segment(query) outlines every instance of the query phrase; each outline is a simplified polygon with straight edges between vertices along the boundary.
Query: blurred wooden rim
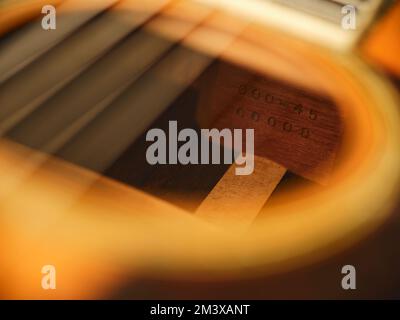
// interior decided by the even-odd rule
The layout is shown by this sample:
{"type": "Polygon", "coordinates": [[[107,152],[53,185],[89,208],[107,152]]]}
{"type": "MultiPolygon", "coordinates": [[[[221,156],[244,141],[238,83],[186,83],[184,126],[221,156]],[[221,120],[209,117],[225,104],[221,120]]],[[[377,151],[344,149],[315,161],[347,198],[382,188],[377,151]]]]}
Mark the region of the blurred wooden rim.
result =
{"type": "MultiPolygon", "coordinates": [[[[350,245],[375,229],[387,218],[396,200],[400,174],[400,125],[397,99],[389,84],[375,73],[354,54],[337,54],[290,37],[271,29],[252,24],[232,46],[238,50],[230,50],[222,57],[265,73],[274,66],[274,56],[279,62],[286,61],[292,72],[287,72],[287,81],[306,78],[303,85],[312,87],[311,79],[319,91],[324,91],[335,99],[344,117],[346,131],[342,151],[330,185],[322,190],[306,189],[282,193],[279,203],[272,208],[269,216],[259,220],[246,234],[239,234],[233,230],[219,230],[195,218],[173,219],[169,214],[152,216],[148,215],[133,216],[119,215],[117,208],[110,214],[105,206],[96,205],[95,201],[87,201],[70,210],[69,215],[63,214],[62,224],[42,235],[40,227],[18,226],[22,221],[33,220],[45,224],[53,218],[37,211],[13,212],[14,222],[8,221],[9,230],[19,233],[27,241],[40,245],[47,242],[47,248],[82,256],[86,254],[113,263],[145,268],[149,266],[162,273],[182,275],[183,270],[190,273],[197,271],[226,276],[239,272],[244,268],[263,268],[261,272],[278,272],[296,267],[322,258],[350,245]],[[249,58],[253,53],[258,55],[263,52],[270,58],[267,62],[249,58]],[[252,39],[256,34],[258,41],[252,39]]],[[[102,180],[94,188],[107,188],[116,183],[102,180]]],[[[118,196],[109,194],[109,201],[118,201],[118,196]]],[[[205,46],[199,44],[198,49],[203,50],[205,46]]]]}

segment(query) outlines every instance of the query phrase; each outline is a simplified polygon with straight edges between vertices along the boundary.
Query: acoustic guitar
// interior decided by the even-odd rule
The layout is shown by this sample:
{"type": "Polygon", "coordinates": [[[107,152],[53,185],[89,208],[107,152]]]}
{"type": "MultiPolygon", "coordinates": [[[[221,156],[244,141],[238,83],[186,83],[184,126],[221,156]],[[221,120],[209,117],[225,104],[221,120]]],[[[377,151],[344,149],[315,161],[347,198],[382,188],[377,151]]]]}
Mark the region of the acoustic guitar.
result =
{"type": "MultiPolygon", "coordinates": [[[[400,6],[384,1],[350,1],[357,14],[356,30],[342,29],[344,3],[340,1],[290,1],[90,0],[30,1],[0,0],[0,198],[1,298],[81,298],[146,297],[145,292],[152,292],[152,297],[213,296],[206,288],[228,287],[219,297],[311,297],[303,271],[316,277],[309,286],[324,297],[338,296],[337,290],[316,282],[330,277],[340,289],[340,269],[318,274],[317,267],[365,243],[395,216],[400,178],[400,125],[398,93],[391,79],[398,77],[398,43],[393,25],[399,21],[400,6]],[[56,290],[43,290],[43,266],[55,266],[56,290]],[[154,164],[147,157],[157,141],[150,133],[159,134],[166,141],[153,154],[154,164]],[[277,291],[258,291],[260,278],[277,291]],[[43,28],[52,13],[56,14],[55,27],[43,28]]],[[[372,291],[361,291],[365,297],[372,291]]]]}

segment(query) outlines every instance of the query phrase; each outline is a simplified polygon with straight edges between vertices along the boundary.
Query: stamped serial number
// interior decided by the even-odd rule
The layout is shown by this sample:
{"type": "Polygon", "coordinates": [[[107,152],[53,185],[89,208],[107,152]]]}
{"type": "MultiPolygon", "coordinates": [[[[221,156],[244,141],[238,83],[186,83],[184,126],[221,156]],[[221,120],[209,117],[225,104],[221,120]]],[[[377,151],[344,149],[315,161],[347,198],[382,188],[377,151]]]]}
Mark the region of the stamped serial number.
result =
{"type": "Polygon", "coordinates": [[[300,103],[295,103],[288,100],[282,97],[268,92],[260,89],[254,86],[246,85],[239,85],[237,90],[238,90],[239,95],[248,97],[260,102],[267,104],[273,104],[278,105],[284,107],[288,109],[287,111],[291,111],[298,115],[305,115],[309,121],[310,120],[314,121],[318,119],[318,114],[316,110],[310,108],[306,108],[305,106],[300,103]]]}
{"type": "Polygon", "coordinates": [[[288,133],[292,132],[297,133],[303,138],[308,139],[310,136],[311,131],[310,128],[297,126],[288,121],[280,121],[277,117],[273,116],[269,116],[263,117],[258,112],[254,111],[249,112],[242,107],[235,107],[235,114],[242,118],[249,117],[252,121],[257,122],[264,122],[268,126],[272,128],[276,128],[288,133]]]}

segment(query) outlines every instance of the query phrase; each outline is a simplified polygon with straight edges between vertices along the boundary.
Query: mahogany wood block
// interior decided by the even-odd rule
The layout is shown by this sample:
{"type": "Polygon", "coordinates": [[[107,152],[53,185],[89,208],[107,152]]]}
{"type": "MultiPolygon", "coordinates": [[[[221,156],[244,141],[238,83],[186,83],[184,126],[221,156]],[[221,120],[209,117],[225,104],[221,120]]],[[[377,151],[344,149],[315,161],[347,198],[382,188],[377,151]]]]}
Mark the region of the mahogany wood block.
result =
{"type": "Polygon", "coordinates": [[[333,102],[327,98],[294,87],[227,63],[218,62],[210,71],[200,102],[201,106],[198,116],[203,127],[209,127],[221,129],[225,128],[254,129],[255,142],[254,149],[256,156],[273,160],[297,174],[313,181],[323,184],[327,183],[332,169],[343,129],[341,117],[333,102]]]}

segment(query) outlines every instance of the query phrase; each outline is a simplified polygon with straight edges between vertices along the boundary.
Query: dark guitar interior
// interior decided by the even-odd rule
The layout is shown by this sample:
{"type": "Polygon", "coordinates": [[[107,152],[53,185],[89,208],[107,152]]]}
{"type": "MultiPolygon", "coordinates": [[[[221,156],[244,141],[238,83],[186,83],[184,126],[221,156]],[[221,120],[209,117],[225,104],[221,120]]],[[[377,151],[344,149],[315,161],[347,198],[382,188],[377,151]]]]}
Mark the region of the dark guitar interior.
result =
{"type": "MultiPolygon", "coordinates": [[[[53,122],[65,124],[60,118],[67,114],[57,110],[68,109],[73,102],[76,117],[83,116],[88,106],[84,105],[79,109],[80,99],[70,98],[81,93],[81,85],[85,85],[87,90],[95,90],[98,65],[103,63],[119,49],[130,43],[137,33],[145,34],[149,41],[160,42],[169,42],[160,35],[139,28],[127,34],[88,64],[81,67],[80,72],[36,106],[33,111],[18,123],[4,132],[4,136],[9,139],[103,174],[109,177],[147,192],[193,212],[224,174],[229,166],[225,164],[215,165],[173,165],[153,166],[148,164],[145,157],[146,149],[150,144],[145,138],[147,130],[151,128],[161,128],[168,132],[168,121],[176,120],[181,128],[192,128],[199,131],[200,127],[197,117],[198,109],[205,107],[198,104],[203,84],[207,81],[205,75],[219,63],[217,58],[207,57],[212,63],[206,68],[176,96],[173,100],[151,123],[143,132],[130,142],[122,152],[113,155],[113,160],[99,170],[91,159],[80,158],[81,149],[90,148],[93,142],[99,147],[103,141],[94,134],[85,146],[74,147],[74,143],[80,140],[80,134],[92,126],[89,122],[67,141],[54,150],[49,150],[46,146],[46,142],[54,138],[54,134],[62,132],[62,126],[51,129],[52,134],[42,132],[41,126],[45,127],[53,122]],[[74,152],[63,152],[69,148],[74,152]]],[[[27,73],[35,74],[46,67],[46,58],[55,51],[62,52],[64,42],[76,37],[93,23],[102,19],[108,13],[101,13],[69,37],[13,75],[1,84],[0,89],[2,93],[25,81],[27,73]]],[[[287,185],[308,185],[314,183],[289,171],[279,185],[277,192],[287,185]]],[[[157,94],[169,89],[162,80],[150,75],[151,86],[146,88],[148,94],[157,94]]],[[[113,99],[125,100],[125,104],[129,104],[129,97],[125,98],[124,94],[136,86],[140,86],[143,79],[147,76],[145,72],[113,99]]],[[[113,111],[113,100],[106,108],[93,118],[93,122],[107,120],[107,113],[113,111]]],[[[130,113],[133,123],[137,122],[146,106],[137,105],[132,101],[131,109],[137,108],[137,112],[130,113]]],[[[157,66],[169,53],[182,44],[176,43],[163,53],[153,66],[145,66],[150,69],[157,66]]],[[[4,37],[1,41],[6,47],[9,39],[23,32],[23,28],[4,37]]],[[[279,80],[275,80],[284,90],[288,90],[288,84],[279,80]]],[[[44,74],[52,78],[57,71],[46,70],[44,74]]],[[[24,82],[23,89],[29,90],[30,84],[24,82]]],[[[117,133],[113,138],[116,144],[120,138],[117,133]]],[[[112,119],[107,124],[110,128],[115,126],[112,119]]],[[[124,50],[125,59],[129,59],[129,53],[124,50]]],[[[187,52],[195,52],[189,47],[187,52]]],[[[205,55],[196,51],[196,55],[205,55]]],[[[136,129],[127,127],[127,131],[136,129]]],[[[112,65],[107,65],[111,72],[112,65]]],[[[64,52],[65,57],[70,53],[64,52]]],[[[107,79],[107,72],[103,75],[107,79]]]]}

